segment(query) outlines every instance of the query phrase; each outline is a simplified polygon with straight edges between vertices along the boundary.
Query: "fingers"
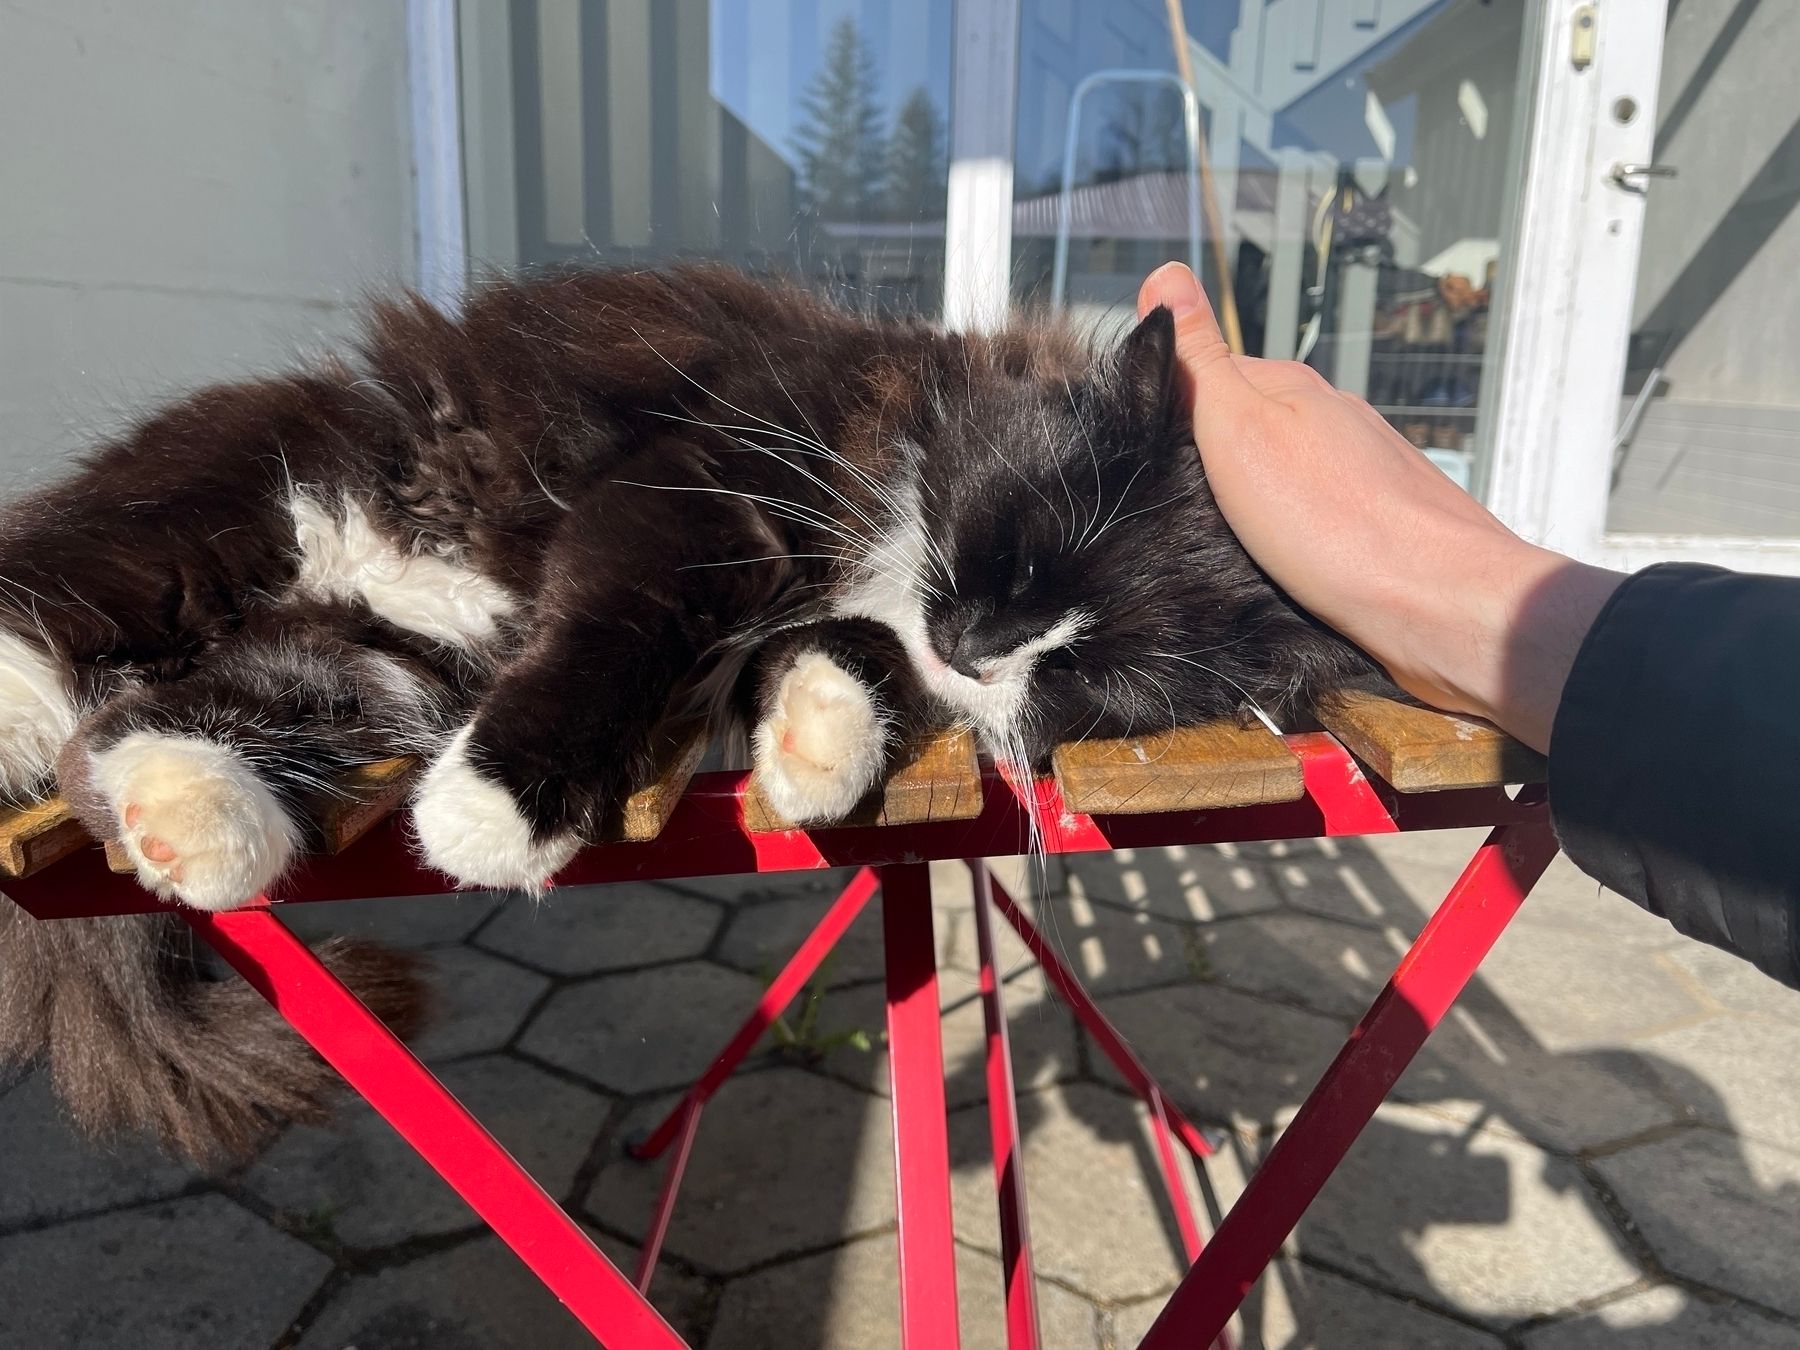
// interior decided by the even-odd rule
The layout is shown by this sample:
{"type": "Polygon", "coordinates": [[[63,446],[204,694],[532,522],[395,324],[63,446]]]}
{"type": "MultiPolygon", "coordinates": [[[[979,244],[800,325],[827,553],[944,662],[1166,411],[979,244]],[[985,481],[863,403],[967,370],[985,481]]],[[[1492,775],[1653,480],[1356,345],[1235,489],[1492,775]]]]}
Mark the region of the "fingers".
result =
{"type": "Polygon", "coordinates": [[[1232,355],[1197,279],[1187,266],[1173,261],[1157,269],[1143,283],[1138,294],[1138,313],[1141,318],[1159,305],[1167,307],[1176,320],[1177,355],[1195,383],[1195,394],[1211,400],[1250,392],[1250,388],[1233,365],[1232,355]]]}

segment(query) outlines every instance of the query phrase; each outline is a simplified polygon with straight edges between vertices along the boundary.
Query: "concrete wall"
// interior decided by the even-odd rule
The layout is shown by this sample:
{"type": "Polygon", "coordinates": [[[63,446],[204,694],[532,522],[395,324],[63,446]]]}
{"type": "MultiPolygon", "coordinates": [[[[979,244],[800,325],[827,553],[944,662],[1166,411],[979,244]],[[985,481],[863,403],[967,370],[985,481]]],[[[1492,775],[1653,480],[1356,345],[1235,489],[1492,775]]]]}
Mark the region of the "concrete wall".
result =
{"type": "Polygon", "coordinates": [[[1659,102],[1656,159],[1677,166],[1680,176],[1651,183],[1633,316],[1633,387],[1658,363],[1664,379],[1626,456],[1608,515],[1614,531],[1800,535],[1800,305],[1794,289],[1800,266],[1800,91],[1791,65],[1800,43],[1800,5],[1732,0],[1683,0],[1670,19],[1659,102]]]}
{"type": "Polygon", "coordinates": [[[150,403],[193,384],[280,365],[346,331],[361,291],[411,282],[415,268],[403,4],[276,0],[11,0],[0,18],[0,493],[50,475],[65,457],[150,403]]]}

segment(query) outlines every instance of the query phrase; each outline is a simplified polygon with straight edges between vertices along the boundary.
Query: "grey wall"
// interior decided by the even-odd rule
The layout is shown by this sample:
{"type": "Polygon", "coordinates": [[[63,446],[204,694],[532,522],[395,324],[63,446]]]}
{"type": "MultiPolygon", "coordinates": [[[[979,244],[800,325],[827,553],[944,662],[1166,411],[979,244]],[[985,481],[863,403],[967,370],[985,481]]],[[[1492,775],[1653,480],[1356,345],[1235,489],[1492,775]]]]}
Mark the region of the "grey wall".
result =
{"type": "Polygon", "coordinates": [[[1608,520],[1615,531],[1800,535],[1800,221],[1800,85],[1792,57],[1800,47],[1800,6],[1781,0],[1682,0],[1669,21],[1658,112],[1657,159],[1677,166],[1680,176],[1651,184],[1633,317],[1633,385],[1659,360],[1665,380],[1623,462],[1608,520]]]}
{"type": "Polygon", "coordinates": [[[13,0],[0,9],[0,493],[53,473],[62,458],[154,400],[195,383],[281,364],[345,331],[362,290],[411,282],[415,273],[404,7],[398,0],[366,4],[327,0],[132,0],[13,0]]]}

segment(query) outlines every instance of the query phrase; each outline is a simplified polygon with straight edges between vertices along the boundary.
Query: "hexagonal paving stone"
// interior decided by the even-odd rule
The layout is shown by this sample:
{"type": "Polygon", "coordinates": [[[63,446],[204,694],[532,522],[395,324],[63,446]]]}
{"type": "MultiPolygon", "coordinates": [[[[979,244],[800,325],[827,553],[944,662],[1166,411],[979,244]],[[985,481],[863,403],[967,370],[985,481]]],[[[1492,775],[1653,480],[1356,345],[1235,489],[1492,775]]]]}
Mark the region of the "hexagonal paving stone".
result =
{"type": "Polygon", "coordinates": [[[1199,845],[1065,856],[1070,891],[1176,921],[1202,922],[1228,916],[1265,912],[1280,907],[1281,897],[1260,862],[1223,848],[1199,845]]]}
{"type": "Polygon", "coordinates": [[[1655,1127],[1693,1118],[1691,1113],[1663,1084],[1655,1059],[1632,1049],[1599,1048],[1557,1054],[1544,1050],[1518,1023],[1510,1007],[1491,996],[1478,975],[1390,1094],[1392,1100],[1430,1106],[1435,1112],[1470,1124],[1480,1120],[1554,1150],[1572,1152],[1631,1138],[1655,1127]]]}
{"type": "MultiPolygon", "coordinates": [[[[1004,990],[1015,1084],[1021,1092],[1078,1077],[1081,1071],[1071,1014],[1050,996],[1041,973],[1033,967],[1008,981],[1004,990]]],[[[851,1029],[864,1032],[872,1046],[866,1051],[838,1043],[819,1061],[822,1070],[855,1085],[886,1095],[889,1088],[885,1033],[885,993],[879,985],[829,992],[821,1002],[816,1034],[832,1039],[851,1029]]],[[[961,972],[949,971],[940,977],[940,1001],[947,1010],[941,1022],[947,1101],[952,1108],[986,1100],[986,1025],[977,985],[961,972]]]]}
{"type": "Polygon", "coordinates": [[[331,1268],[327,1258],[215,1194],[101,1216],[0,1239],[0,1344],[21,1347],[129,1347],[133,1350],[233,1350],[272,1343],[282,1334],[331,1268]]]}
{"type": "Polygon", "coordinates": [[[1698,1119],[1800,1152],[1800,1024],[1762,1016],[1725,1014],[1698,1024],[1652,1037],[1635,1045],[1669,1093],[1687,1105],[1698,1119]]]}
{"type": "Polygon", "coordinates": [[[287,926],[310,943],[331,936],[347,936],[412,949],[453,944],[465,940],[498,906],[501,898],[491,892],[464,892],[432,896],[303,903],[279,906],[276,911],[287,926]]]}
{"type": "MultiPolygon", "coordinates": [[[[770,1347],[806,1347],[811,1350],[899,1350],[899,1287],[895,1239],[882,1235],[737,1279],[726,1286],[707,1350],[766,1350],[770,1347]]],[[[988,1256],[959,1248],[956,1253],[960,1341],[965,1350],[1000,1350],[1007,1345],[1000,1265],[988,1256]]],[[[1091,1306],[1068,1292],[1040,1280],[1037,1291],[1041,1343],[1048,1350],[1096,1350],[1096,1314],[1091,1306]]]]}
{"type": "MultiPolygon", "coordinates": [[[[1090,992],[1098,994],[1196,981],[1205,973],[1205,962],[1197,955],[1197,928],[1142,912],[1091,901],[1078,887],[1067,894],[1032,899],[1023,905],[1049,946],[1090,992]]],[[[1013,943],[996,941],[1000,961],[1007,962],[1013,943]]]]}
{"type": "Polygon", "coordinates": [[[1205,925],[1190,940],[1190,961],[1205,980],[1286,1003],[1346,1018],[1360,1017],[1384,985],[1401,955],[1381,936],[1356,927],[1299,914],[1275,913],[1205,925]]]}
{"type": "MultiPolygon", "coordinates": [[[[1109,996],[1099,1000],[1103,1011],[1170,1096],[1191,1113],[1201,1118],[1255,1126],[1272,1120],[1280,1110],[1301,1102],[1344,1042],[1348,1027],[1340,1020],[1269,1003],[1213,984],[1109,996]]],[[[1096,1052],[1091,1059],[1099,1071],[1104,1062],[1096,1052]]]]}
{"type": "MultiPolygon", "coordinates": [[[[1070,1084],[1034,1095],[1023,1104],[1024,1171],[1034,1267],[1038,1274],[1104,1302],[1131,1300],[1172,1289],[1185,1268],[1143,1109],[1130,1099],[1092,1084],[1070,1084]]],[[[953,1114],[951,1125],[955,1217],[959,1239],[992,1253],[999,1253],[997,1214],[986,1111],[978,1107],[953,1114]]],[[[1208,1175],[1220,1202],[1228,1206],[1241,1188],[1241,1177],[1229,1152],[1209,1161],[1208,1175]]]]}
{"type": "Polygon", "coordinates": [[[462,947],[433,953],[430,959],[430,974],[436,1002],[435,1014],[423,1034],[413,1041],[414,1051],[429,1061],[495,1051],[505,1046],[550,984],[547,978],[472,948],[462,947]]]}
{"type": "Polygon", "coordinates": [[[62,1112],[51,1090],[47,1072],[35,1072],[0,1100],[0,1145],[5,1154],[4,1182],[0,1184],[0,1228],[40,1222],[173,1194],[194,1182],[194,1170],[165,1156],[150,1138],[132,1138],[97,1143],[82,1136],[62,1112]]]}
{"type": "Polygon", "coordinates": [[[1672,1272],[1800,1317],[1800,1280],[1796,1280],[1795,1233],[1800,1230],[1800,1156],[1755,1142],[1698,1128],[1596,1160],[1595,1166],[1660,1261],[1672,1272]]]}
{"type": "Polygon", "coordinates": [[[549,892],[542,896],[510,898],[478,938],[478,945],[561,975],[597,973],[699,956],[708,946],[723,916],[718,906],[656,885],[628,883],[614,885],[577,887],[549,892]]]}
{"type": "MultiPolygon", "coordinates": [[[[719,960],[762,981],[771,980],[806,939],[836,897],[824,894],[777,898],[733,911],[716,955],[719,960]]],[[[833,985],[879,979],[885,970],[880,899],[876,896],[862,910],[811,981],[833,985]]]]}
{"type": "MultiPolygon", "coordinates": [[[[740,1074],[727,1082],[707,1107],[699,1128],[668,1237],[667,1250],[710,1270],[728,1272],[819,1247],[891,1222],[894,1214],[889,1112],[886,1102],[799,1069],[784,1067],[740,1074]]],[[[608,1161],[590,1194],[588,1210],[607,1227],[636,1236],[644,1232],[664,1174],[666,1159],[643,1163],[621,1156],[608,1161]]],[[[653,1125],[675,1102],[671,1097],[635,1111],[624,1134],[653,1125]]]]}
{"type": "MultiPolygon", "coordinates": [[[[478,1218],[391,1127],[367,1107],[347,1106],[332,1127],[292,1127],[244,1176],[244,1187],[300,1225],[353,1248],[385,1247],[412,1237],[453,1232],[479,1224],[478,1218]]],[[[605,1098],[512,1059],[498,1056],[455,1064],[440,1074],[446,1086],[552,1195],[563,1196],[597,1136],[609,1106],[605,1098]]]]}
{"type": "Polygon", "coordinates": [[[1503,1322],[1552,1313],[1618,1290],[1639,1278],[1601,1206],[1573,1165],[1492,1130],[1468,1130],[1413,1107],[1383,1107],[1325,1186],[1299,1227],[1299,1250],[1333,1266],[1422,1299],[1453,1304],[1473,1317],[1503,1322]]]}
{"type": "MultiPolygon", "coordinates": [[[[486,1237],[344,1282],[297,1343],[301,1350],[473,1350],[477,1347],[530,1346],[534,1350],[590,1350],[596,1342],[516,1255],[495,1238],[486,1237]]],[[[704,1291],[699,1282],[662,1270],[653,1286],[652,1301],[679,1331],[690,1332],[704,1291]]],[[[630,1276],[633,1251],[624,1244],[602,1240],[602,1247],[630,1276]]]]}
{"type": "Polygon", "coordinates": [[[1706,1301],[1684,1290],[1669,1286],[1660,1286],[1617,1300],[1590,1312],[1528,1331],[1521,1339],[1526,1350],[1689,1350],[1693,1347],[1730,1347],[1734,1350],[1790,1350],[1800,1343],[1800,1325],[1775,1321],[1740,1305],[1706,1301]]]}
{"type": "MultiPolygon", "coordinates": [[[[1351,1281],[1289,1259],[1279,1259],[1250,1291],[1239,1313],[1239,1344],[1283,1350],[1347,1350],[1352,1347],[1387,1350],[1499,1350],[1502,1341],[1416,1304],[1384,1295],[1351,1281]]],[[[1149,1330],[1167,1300],[1156,1298],[1119,1310],[1112,1315],[1112,1344],[1122,1350],[1134,1348],[1149,1330]]]]}
{"type": "Polygon", "coordinates": [[[604,977],[558,990],[522,1036],[519,1048],[625,1094],[685,1086],[701,1074],[755,1005],[765,988],[759,980],[708,963],[692,962],[645,971],[604,977]]]}
{"type": "MultiPolygon", "coordinates": [[[[1405,882],[1367,850],[1365,841],[1321,839],[1266,846],[1281,853],[1267,859],[1268,874],[1286,906],[1302,912],[1379,929],[1392,928],[1410,936],[1442,896],[1441,887],[1428,901],[1414,897],[1431,893],[1443,869],[1431,864],[1405,866],[1405,882]]],[[[1445,888],[1460,869],[1460,862],[1448,870],[1445,888]]],[[[1479,836],[1467,846],[1472,853],[1479,836]]]]}
{"type": "Polygon", "coordinates": [[[1685,985],[1650,953],[1622,951],[1604,940],[1548,928],[1516,924],[1505,931],[1481,966],[1478,978],[1487,991],[1500,1000],[1536,1044],[1552,1052],[1620,1045],[1710,1016],[1713,1009],[1699,1002],[1685,985]]]}
{"type": "Polygon", "coordinates": [[[1768,1015],[1791,1023],[1800,1022],[1800,992],[1779,983],[1742,958],[1700,943],[1686,942],[1682,946],[1659,953],[1656,959],[1689,982],[1697,997],[1714,1002],[1732,1011],[1768,1015]]]}
{"type": "Polygon", "coordinates": [[[837,896],[856,873],[852,867],[819,871],[757,873],[676,879],[659,883],[672,889],[732,904],[753,904],[780,897],[814,895],[837,896]]]}

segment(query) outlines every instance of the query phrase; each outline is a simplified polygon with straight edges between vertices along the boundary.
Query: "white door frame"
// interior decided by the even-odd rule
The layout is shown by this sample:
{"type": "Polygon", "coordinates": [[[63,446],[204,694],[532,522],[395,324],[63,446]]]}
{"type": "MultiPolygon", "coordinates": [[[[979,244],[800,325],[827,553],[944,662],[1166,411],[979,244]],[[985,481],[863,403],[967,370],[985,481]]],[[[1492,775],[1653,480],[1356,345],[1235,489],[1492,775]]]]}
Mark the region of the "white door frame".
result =
{"type": "Polygon", "coordinates": [[[460,304],[467,281],[468,263],[460,116],[462,93],[459,78],[456,0],[407,0],[406,11],[409,97],[413,143],[414,209],[418,289],[422,295],[441,308],[453,312],[460,304]]]}
{"type": "Polygon", "coordinates": [[[1800,573],[1800,540],[1611,533],[1605,525],[1647,193],[1657,191],[1654,179],[1642,191],[1620,186],[1610,175],[1615,165],[1651,161],[1667,0],[1545,0],[1536,85],[1512,261],[1513,275],[1494,431],[1489,504],[1508,524],[1532,540],[1596,563],[1627,570],[1677,558],[1756,570],[1800,573]],[[1573,58],[1572,32],[1584,9],[1597,18],[1593,61],[1580,69],[1573,58]],[[1622,98],[1637,105],[1629,122],[1614,116],[1622,98]]]}
{"type": "Polygon", "coordinates": [[[1014,154],[1019,43],[1019,0],[955,0],[944,277],[943,322],[953,330],[990,331],[1004,323],[1010,310],[1014,154]]]}

